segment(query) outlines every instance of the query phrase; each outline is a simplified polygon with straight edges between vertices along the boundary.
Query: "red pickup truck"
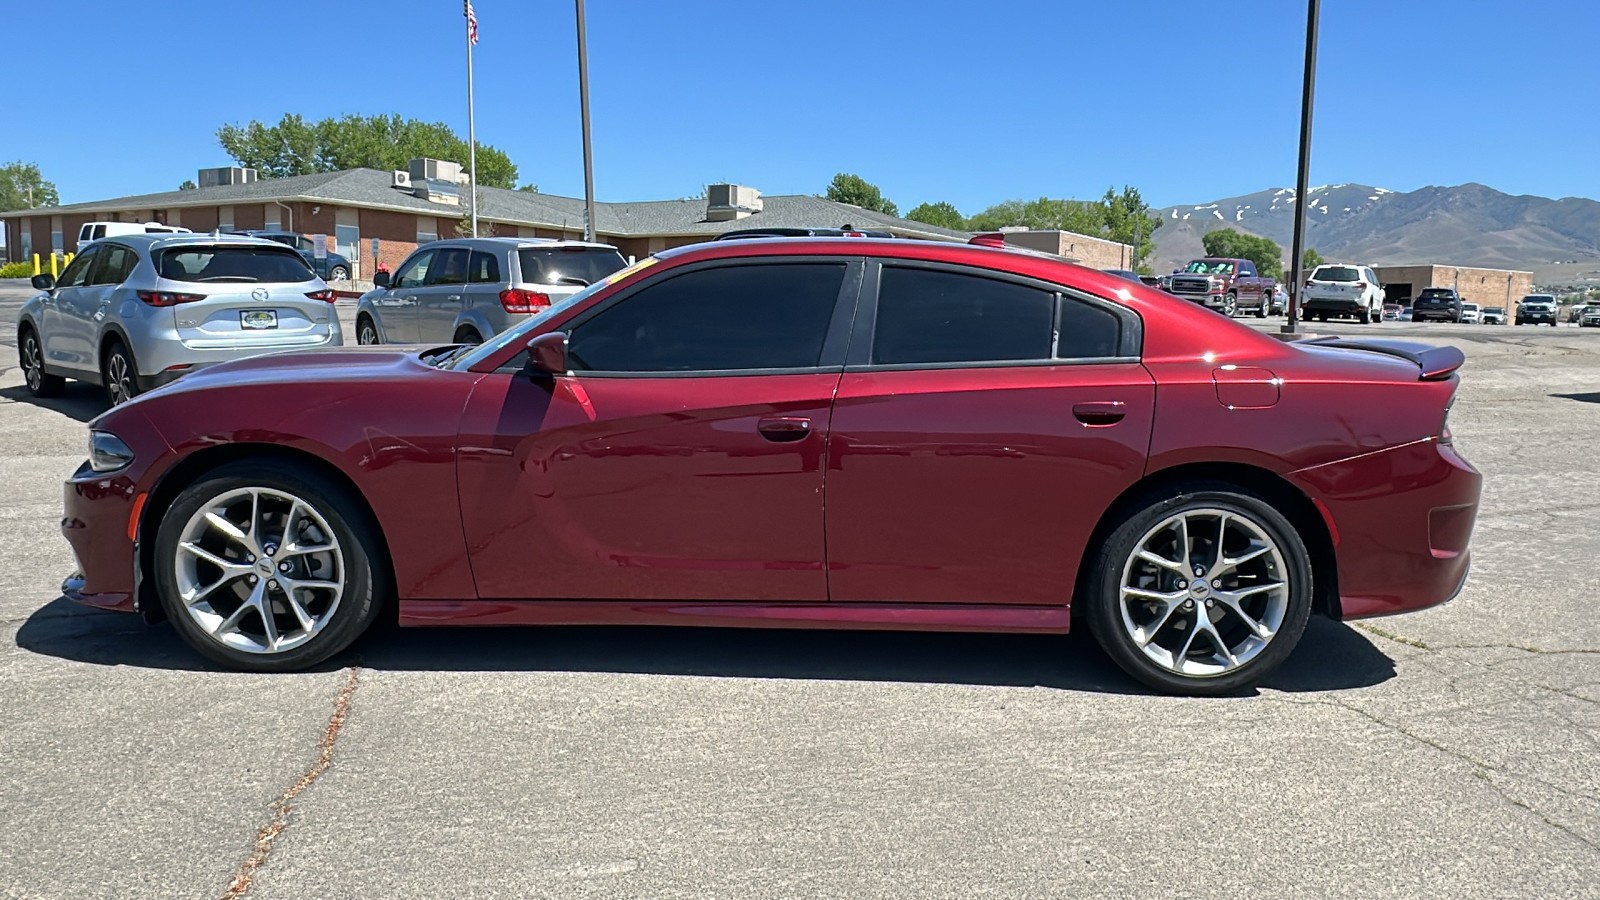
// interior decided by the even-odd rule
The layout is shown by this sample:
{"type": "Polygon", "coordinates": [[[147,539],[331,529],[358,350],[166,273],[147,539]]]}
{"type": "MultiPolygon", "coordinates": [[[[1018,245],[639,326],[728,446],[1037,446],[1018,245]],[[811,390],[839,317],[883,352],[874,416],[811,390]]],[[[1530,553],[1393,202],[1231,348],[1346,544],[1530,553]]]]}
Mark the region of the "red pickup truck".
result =
{"type": "Polygon", "coordinates": [[[1167,290],[1174,295],[1195,301],[1231,317],[1241,311],[1253,311],[1257,317],[1266,317],[1277,286],[1275,279],[1258,276],[1253,262],[1243,258],[1209,258],[1195,259],[1171,276],[1167,290]]]}

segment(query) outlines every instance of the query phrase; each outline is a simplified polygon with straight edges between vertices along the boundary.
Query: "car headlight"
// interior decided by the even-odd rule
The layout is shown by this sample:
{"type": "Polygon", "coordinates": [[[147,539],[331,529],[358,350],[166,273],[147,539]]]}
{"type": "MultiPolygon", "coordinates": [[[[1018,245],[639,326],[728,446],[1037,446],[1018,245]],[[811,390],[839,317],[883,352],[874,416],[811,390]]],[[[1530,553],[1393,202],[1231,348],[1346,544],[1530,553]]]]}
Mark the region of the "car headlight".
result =
{"type": "Polygon", "coordinates": [[[121,439],[108,432],[91,430],[89,434],[89,465],[92,470],[99,473],[105,473],[115,471],[125,467],[133,461],[134,453],[121,439]]]}

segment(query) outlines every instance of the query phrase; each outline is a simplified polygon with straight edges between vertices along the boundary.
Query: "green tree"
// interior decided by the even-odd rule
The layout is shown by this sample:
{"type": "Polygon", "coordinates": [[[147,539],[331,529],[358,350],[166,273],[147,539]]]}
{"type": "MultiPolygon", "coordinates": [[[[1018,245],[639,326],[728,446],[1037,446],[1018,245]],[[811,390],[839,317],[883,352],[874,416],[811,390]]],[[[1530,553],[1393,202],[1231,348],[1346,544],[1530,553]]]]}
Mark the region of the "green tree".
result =
{"type": "Polygon", "coordinates": [[[967,219],[967,229],[974,231],[994,231],[1004,227],[1024,227],[1034,230],[1063,230],[1133,245],[1133,267],[1144,272],[1151,249],[1152,233],[1163,224],[1161,218],[1152,213],[1137,189],[1125,186],[1120,193],[1110,187],[1099,201],[1066,200],[1043,197],[1033,201],[1009,200],[992,206],[967,219]]]}
{"type": "Polygon", "coordinates": [[[0,211],[59,206],[59,197],[55,183],[43,180],[40,169],[36,164],[18,161],[0,166],[0,211]]]}
{"type": "Polygon", "coordinates": [[[1260,275],[1280,280],[1282,275],[1283,254],[1280,246],[1269,239],[1243,233],[1230,228],[1211,231],[1202,236],[1202,242],[1207,256],[1246,259],[1254,263],[1260,275]]]}
{"type": "Polygon", "coordinates": [[[954,230],[966,230],[966,218],[950,203],[941,201],[936,203],[922,203],[905,214],[907,219],[954,230]]]}
{"type": "Polygon", "coordinates": [[[197,187],[194,181],[186,179],[179,185],[178,190],[182,191],[195,190],[197,187]]]}
{"type": "Polygon", "coordinates": [[[521,192],[538,193],[539,189],[538,185],[534,183],[526,183],[517,187],[516,190],[521,192]]]}
{"type": "Polygon", "coordinates": [[[1309,271],[1324,263],[1324,259],[1316,249],[1312,248],[1307,248],[1302,255],[1302,266],[1305,271],[1309,271]]]}
{"type": "Polygon", "coordinates": [[[898,208],[893,202],[883,197],[880,189],[857,175],[846,173],[839,173],[834,176],[826,191],[826,200],[850,204],[869,210],[893,216],[898,216],[898,208]]]}
{"type": "MultiPolygon", "coordinates": [[[[223,149],[241,165],[258,169],[263,177],[282,177],[355,168],[404,169],[412,158],[427,157],[468,164],[468,144],[444,123],[429,123],[394,115],[330,117],[313,123],[296,114],[285,114],[274,126],[254,120],[242,126],[230,124],[218,128],[217,137],[223,149]]],[[[477,181],[480,186],[513,188],[517,181],[517,168],[503,151],[481,143],[477,144],[477,181]]]]}

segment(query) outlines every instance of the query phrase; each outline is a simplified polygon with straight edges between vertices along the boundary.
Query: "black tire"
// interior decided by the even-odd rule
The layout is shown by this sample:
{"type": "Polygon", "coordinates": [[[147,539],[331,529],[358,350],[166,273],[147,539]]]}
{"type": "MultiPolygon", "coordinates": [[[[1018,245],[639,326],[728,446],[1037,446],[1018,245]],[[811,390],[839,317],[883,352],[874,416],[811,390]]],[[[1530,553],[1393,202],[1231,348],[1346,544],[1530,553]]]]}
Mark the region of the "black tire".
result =
{"type": "Polygon", "coordinates": [[[64,389],[65,381],[63,377],[46,373],[43,369],[42,349],[39,337],[30,325],[23,325],[18,332],[18,341],[19,363],[24,375],[25,383],[30,395],[37,398],[49,398],[59,396],[64,389]]]}
{"type": "Polygon", "coordinates": [[[348,647],[370,627],[394,590],[379,532],[358,500],[348,490],[308,467],[283,460],[246,460],[224,464],[187,486],[163,516],[155,545],[154,574],[164,611],[185,642],[206,658],[233,670],[259,672],[298,671],[315,665],[348,647]],[[181,598],[174,564],[182,529],[199,510],[224,493],[248,486],[286,492],[300,498],[328,523],[341,548],[350,548],[344,561],[343,594],[323,628],[295,648],[276,653],[253,653],[226,646],[210,636],[193,620],[181,598]]]}
{"type": "Polygon", "coordinates": [[[1229,292],[1225,296],[1221,310],[1222,314],[1232,319],[1237,314],[1237,294],[1233,292],[1229,292]]]}
{"type": "Polygon", "coordinates": [[[1268,314],[1269,301],[1267,299],[1263,298],[1261,305],[1256,308],[1256,318],[1266,318],[1268,314]]]}
{"type": "Polygon", "coordinates": [[[120,338],[112,338],[102,353],[101,368],[102,385],[112,406],[117,406],[130,400],[142,393],[136,359],[120,338]]]}
{"type": "Polygon", "coordinates": [[[329,269],[328,281],[341,281],[348,280],[350,276],[349,269],[341,265],[335,265],[329,269]]]}
{"type": "Polygon", "coordinates": [[[1359,324],[1371,324],[1371,318],[1369,310],[1364,307],[1357,312],[1356,317],[1359,324]]]}
{"type": "MultiPolygon", "coordinates": [[[[1129,509],[1100,548],[1090,548],[1094,559],[1083,582],[1084,594],[1077,599],[1085,605],[1086,620],[1098,644],[1119,667],[1145,685],[1165,693],[1194,696],[1214,696],[1234,693],[1260,682],[1288,657],[1303,634],[1311,611],[1313,592],[1311,563],[1305,544],[1291,523],[1270,502],[1248,490],[1226,482],[1198,481],[1174,487],[1129,509]],[[1288,571],[1287,601],[1279,628],[1253,658],[1222,674],[1208,676],[1184,675],[1167,670],[1145,655],[1125,626],[1121,610],[1123,569],[1146,533],[1170,517],[1188,510],[1215,509],[1247,518],[1260,527],[1277,546],[1288,571]]],[[[1219,621],[1229,622],[1226,612],[1219,621]]]]}
{"type": "Polygon", "coordinates": [[[374,322],[369,316],[364,314],[358,317],[356,325],[358,345],[376,345],[382,343],[374,322]]]}
{"type": "Polygon", "coordinates": [[[476,329],[469,326],[465,326],[457,330],[453,342],[457,344],[461,344],[476,345],[482,343],[483,339],[479,334],[476,329]]]}

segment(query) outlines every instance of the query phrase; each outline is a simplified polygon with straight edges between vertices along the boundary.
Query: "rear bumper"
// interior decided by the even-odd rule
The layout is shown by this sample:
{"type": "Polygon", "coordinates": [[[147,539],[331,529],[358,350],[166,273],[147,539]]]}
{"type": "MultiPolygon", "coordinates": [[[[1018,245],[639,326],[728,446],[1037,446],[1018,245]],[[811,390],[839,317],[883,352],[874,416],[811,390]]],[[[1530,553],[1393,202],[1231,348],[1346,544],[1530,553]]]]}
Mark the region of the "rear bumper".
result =
{"type": "Polygon", "coordinates": [[[1303,306],[1305,311],[1346,313],[1353,314],[1365,308],[1359,299],[1343,298],[1328,298],[1306,297],[1303,306]]]}
{"type": "Polygon", "coordinates": [[[1341,618],[1354,619],[1414,611],[1442,604],[1458,594],[1470,568],[1469,541],[1476,519],[1483,476],[1449,445],[1430,439],[1292,473],[1289,477],[1323,508],[1334,536],[1341,618]]]}
{"type": "Polygon", "coordinates": [[[1419,321],[1433,319],[1448,321],[1454,321],[1460,318],[1460,312],[1450,308],[1438,308],[1420,309],[1413,306],[1413,321],[1419,321]]]}

